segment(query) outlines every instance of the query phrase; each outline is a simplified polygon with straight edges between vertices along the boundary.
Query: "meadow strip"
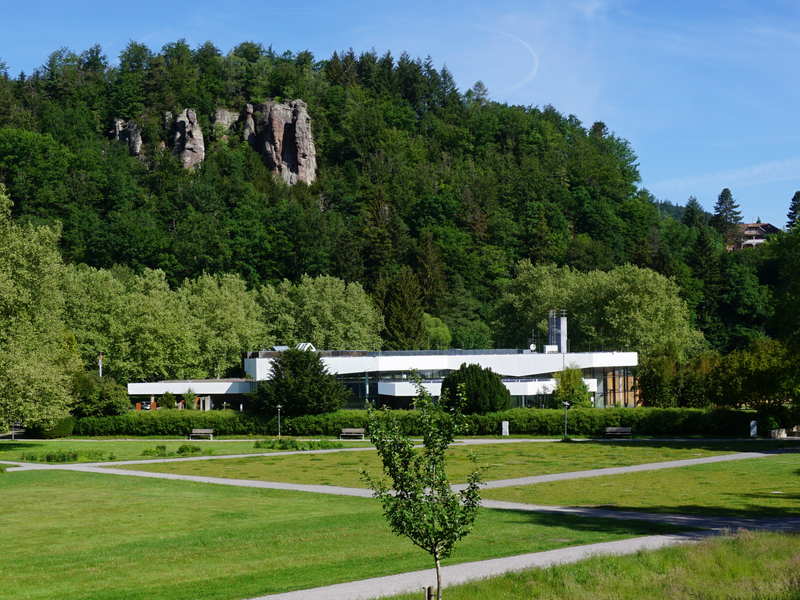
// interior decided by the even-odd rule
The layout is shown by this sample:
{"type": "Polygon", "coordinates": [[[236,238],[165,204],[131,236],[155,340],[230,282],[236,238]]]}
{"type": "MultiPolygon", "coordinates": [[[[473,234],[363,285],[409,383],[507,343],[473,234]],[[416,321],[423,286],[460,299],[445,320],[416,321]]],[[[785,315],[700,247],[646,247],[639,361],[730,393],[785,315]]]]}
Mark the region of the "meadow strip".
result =
{"type": "MultiPolygon", "coordinates": [[[[4,509],[0,514],[0,526],[6,541],[0,559],[0,570],[5,576],[0,598],[123,599],[238,599],[431,567],[429,556],[389,531],[376,500],[268,490],[259,490],[72,472],[37,471],[5,474],[0,481],[4,509]]],[[[462,562],[674,531],[672,527],[485,509],[480,515],[474,532],[464,540],[449,563],[462,562]]]]}

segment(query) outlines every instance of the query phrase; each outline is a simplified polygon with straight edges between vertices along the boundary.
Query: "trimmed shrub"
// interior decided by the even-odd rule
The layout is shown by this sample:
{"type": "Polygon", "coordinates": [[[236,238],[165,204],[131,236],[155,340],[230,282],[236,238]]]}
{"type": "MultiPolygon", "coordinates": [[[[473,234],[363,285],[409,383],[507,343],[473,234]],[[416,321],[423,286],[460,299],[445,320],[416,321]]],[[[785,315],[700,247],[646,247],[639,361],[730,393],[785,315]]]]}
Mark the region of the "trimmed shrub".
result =
{"type": "MultiPolygon", "coordinates": [[[[633,435],[682,437],[693,436],[716,437],[748,437],[750,421],[756,418],[754,412],[720,409],[652,408],[639,407],[595,409],[581,408],[568,410],[568,431],[570,435],[603,438],[606,426],[632,426],[633,435]]],[[[187,437],[193,428],[211,428],[215,435],[242,435],[273,436],[277,434],[277,417],[264,420],[254,415],[227,410],[215,411],[134,411],[116,417],[89,417],[77,420],[74,430],[75,435],[98,436],[120,435],[137,436],[164,436],[187,437]]],[[[559,437],[563,434],[564,410],[519,408],[500,412],[466,415],[467,436],[500,435],[502,421],[509,421],[510,433],[517,435],[546,436],[559,437]]],[[[281,432],[288,436],[310,437],[319,435],[338,437],[343,428],[368,428],[367,412],[362,410],[342,410],[334,413],[281,418],[281,432]]],[[[405,435],[422,436],[418,414],[412,410],[393,410],[405,435]]],[[[760,421],[759,430],[765,432],[760,421]]]]}
{"type": "Polygon", "coordinates": [[[27,430],[27,437],[42,439],[51,439],[72,436],[76,422],[76,420],[72,417],[68,417],[61,420],[53,427],[48,429],[37,425],[27,430]]]}

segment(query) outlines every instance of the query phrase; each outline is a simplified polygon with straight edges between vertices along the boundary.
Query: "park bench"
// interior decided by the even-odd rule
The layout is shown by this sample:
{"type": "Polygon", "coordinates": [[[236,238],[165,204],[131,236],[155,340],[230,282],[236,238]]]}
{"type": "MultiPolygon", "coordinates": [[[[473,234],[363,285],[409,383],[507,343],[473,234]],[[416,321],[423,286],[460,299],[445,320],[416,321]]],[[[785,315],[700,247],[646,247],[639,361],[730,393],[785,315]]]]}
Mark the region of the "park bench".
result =
{"type": "Polygon", "coordinates": [[[192,440],[196,436],[200,436],[207,437],[213,441],[213,429],[193,429],[189,436],[189,440],[192,440]]]}
{"type": "Polygon", "coordinates": [[[360,439],[364,441],[365,429],[361,428],[342,428],[340,436],[340,439],[360,439]]]}
{"type": "Polygon", "coordinates": [[[605,432],[605,438],[614,437],[622,437],[631,438],[632,431],[632,427],[606,427],[605,432]]]}

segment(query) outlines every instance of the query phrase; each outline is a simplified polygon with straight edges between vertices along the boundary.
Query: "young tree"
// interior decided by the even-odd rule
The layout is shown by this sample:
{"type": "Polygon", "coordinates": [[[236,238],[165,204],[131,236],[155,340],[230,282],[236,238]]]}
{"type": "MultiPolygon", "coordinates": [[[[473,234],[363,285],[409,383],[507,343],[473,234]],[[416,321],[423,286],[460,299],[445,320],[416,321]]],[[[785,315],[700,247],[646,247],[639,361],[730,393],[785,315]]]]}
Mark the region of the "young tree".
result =
{"type": "Polygon", "coordinates": [[[800,217],[800,191],[796,191],[791,201],[789,211],[787,215],[787,229],[794,227],[800,217]]]}
{"type": "Polygon", "coordinates": [[[510,409],[510,392],[503,383],[500,375],[494,372],[489,368],[484,368],[479,365],[463,363],[458,370],[452,372],[443,380],[440,402],[444,408],[454,409],[458,407],[464,414],[482,414],[510,409]]]}
{"type": "Polygon", "coordinates": [[[556,381],[556,386],[553,392],[552,397],[554,408],[560,408],[563,402],[567,402],[573,407],[591,407],[588,388],[582,378],[582,371],[577,365],[572,364],[559,371],[554,373],[553,376],[556,381]]]}
{"type": "Polygon", "coordinates": [[[337,381],[334,375],[329,373],[317,352],[289,349],[278,353],[273,360],[269,379],[260,382],[253,396],[257,409],[267,415],[276,414],[278,405],[282,406],[282,412],[286,417],[320,414],[340,410],[350,395],[350,391],[337,381]]]}
{"type": "Polygon", "coordinates": [[[480,507],[481,470],[476,466],[468,478],[466,487],[459,493],[452,492],[445,468],[445,456],[449,445],[457,434],[464,430],[463,416],[457,405],[449,415],[437,407],[418,379],[416,385],[418,394],[415,403],[423,433],[423,452],[415,450],[413,443],[402,431],[400,423],[390,410],[379,412],[369,407],[369,433],[383,464],[383,471],[393,482],[389,488],[383,478],[375,479],[362,468],[361,477],[374,490],[374,497],[381,501],[387,521],[395,535],[408,537],[412,543],[434,556],[437,575],[438,600],[442,599],[440,560],[449,557],[456,543],[470,532],[480,507]]]}

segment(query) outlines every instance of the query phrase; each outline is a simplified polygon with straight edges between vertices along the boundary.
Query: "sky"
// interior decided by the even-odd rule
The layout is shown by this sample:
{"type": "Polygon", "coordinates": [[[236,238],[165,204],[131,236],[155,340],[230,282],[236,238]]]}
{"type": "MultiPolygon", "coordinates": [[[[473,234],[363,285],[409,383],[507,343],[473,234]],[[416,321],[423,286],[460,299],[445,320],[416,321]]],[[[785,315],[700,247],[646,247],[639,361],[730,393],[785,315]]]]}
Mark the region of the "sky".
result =
{"type": "Polygon", "coordinates": [[[800,4],[786,1],[582,0],[545,1],[533,0],[350,1],[310,0],[294,4],[196,0],[189,2],[141,0],[135,3],[90,0],[79,2],[30,0],[6,5],[0,24],[0,57],[12,76],[41,67],[50,53],[64,46],[78,53],[100,43],[112,64],[131,39],[156,50],[183,37],[193,48],[210,39],[224,54],[243,41],[258,41],[278,52],[309,50],[320,60],[351,47],[358,53],[374,48],[379,54],[408,52],[413,58],[431,56],[437,68],[446,64],[463,92],[482,80],[492,100],[523,106],[554,106],[560,113],[576,115],[587,127],[602,120],[615,135],[629,140],[639,160],[642,185],[659,199],[683,205],[693,195],[710,212],[723,188],[730,188],[745,221],[762,220],[783,228],[791,199],[800,186],[800,140],[798,129],[800,78],[800,4]]]}

